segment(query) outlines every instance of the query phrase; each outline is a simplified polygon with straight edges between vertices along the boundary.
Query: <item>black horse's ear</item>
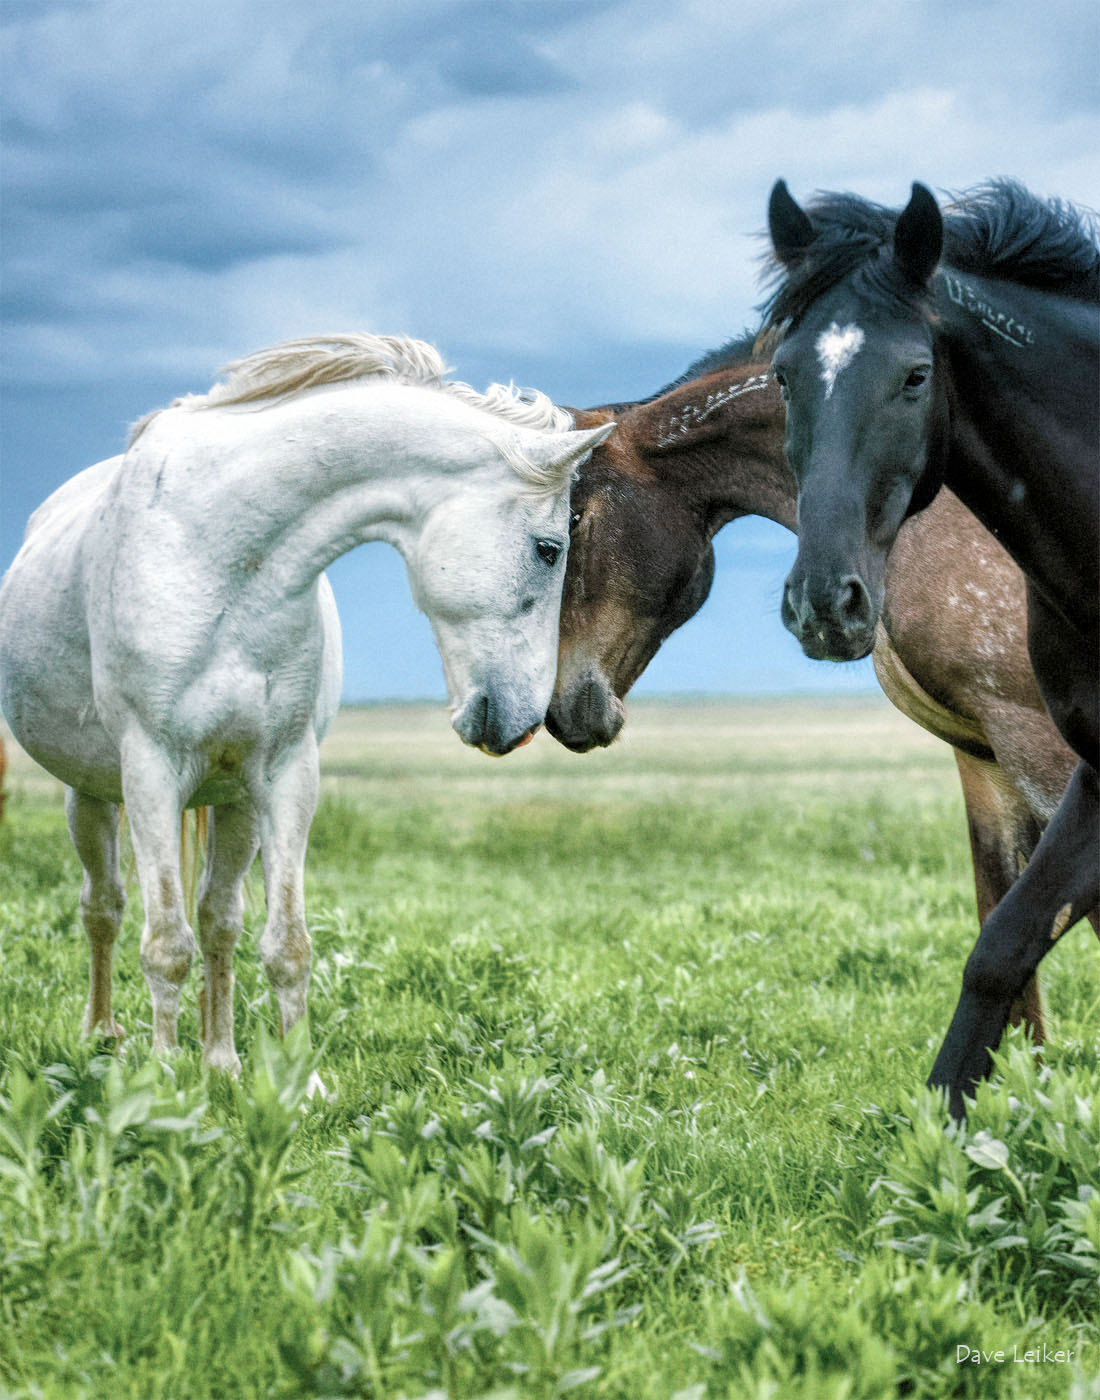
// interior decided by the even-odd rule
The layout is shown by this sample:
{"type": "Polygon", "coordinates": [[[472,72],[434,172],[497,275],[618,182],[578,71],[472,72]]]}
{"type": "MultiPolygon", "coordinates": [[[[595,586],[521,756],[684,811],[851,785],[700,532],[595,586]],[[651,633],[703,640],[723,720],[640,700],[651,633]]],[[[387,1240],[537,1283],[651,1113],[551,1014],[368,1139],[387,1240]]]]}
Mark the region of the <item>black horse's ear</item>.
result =
{"type": "Polygon", "coordinates": [[[897,264],[911,280],[921,285],[927,282],[940,259],[943,243],[943,221],[939,207],[932,193],[922,184],[915,182],[912,186],[910,202],[898,218],[894,236],[894,254],[897,264]]]}
{"type": "Polygon", "coordinates": [[[768,213],[769,232],[775,253],[780,262],[789,267],[800,261],[814,237],[814,230],[810,219],[791,195],[785,181],[779,178],[773,187],[769,198],[768,213]]]}

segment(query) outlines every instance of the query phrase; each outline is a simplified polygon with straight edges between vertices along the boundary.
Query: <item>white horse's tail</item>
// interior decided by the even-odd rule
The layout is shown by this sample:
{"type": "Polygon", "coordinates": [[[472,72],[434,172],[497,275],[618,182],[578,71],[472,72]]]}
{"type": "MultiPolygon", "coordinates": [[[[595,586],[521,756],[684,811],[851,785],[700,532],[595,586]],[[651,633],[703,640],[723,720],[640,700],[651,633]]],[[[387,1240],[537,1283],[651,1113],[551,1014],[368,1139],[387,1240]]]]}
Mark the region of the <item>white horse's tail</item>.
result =
{"type": "MultiPolygon", "coordinates": [[[[197,893],[209,827],[210,807],[187,809],[182,814],[180,824],[179,856],[185,915],[189,925],[194,929],[197,910],[197,893]]],[[[126,887],[132,888],[136,878],[136,860],[132,846],[126,872],[126,887]]],[[[125,833],[127,819],[126,810],[122,805],[120,835],[125,833]]],[[[0,794],[0,810],[2,810],[2,794],[0,794]]]]}
{"type": "Polygon", "coordinates": [[[185,912],[188,922],[194,929],[197,909],[197,892],[209,827],[210,807],[200,807],[185,811],[181,816],[180,835],[180,866],[185,912]]]}

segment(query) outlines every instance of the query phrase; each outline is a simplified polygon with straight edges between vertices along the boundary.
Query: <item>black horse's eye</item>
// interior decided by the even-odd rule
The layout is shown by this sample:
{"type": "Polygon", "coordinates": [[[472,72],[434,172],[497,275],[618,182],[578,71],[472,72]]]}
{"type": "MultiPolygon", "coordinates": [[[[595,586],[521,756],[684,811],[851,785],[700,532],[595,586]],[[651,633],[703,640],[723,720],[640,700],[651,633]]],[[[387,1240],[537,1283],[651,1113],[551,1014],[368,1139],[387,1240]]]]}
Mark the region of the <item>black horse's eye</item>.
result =
{"type": "Polygon", "coordinates": [[[568,526],[570,535],[574,533],[580,522],[583,515],[583,511],[575,511],[571,513],[568,526]]]}
{"type": "Polygon", "coordinates": [[[545,539],[536,539],[535,546],[537,555],[544,563],[551,567],[555,565],[562,552],[562,547],[556,542],[545,539]]]}
{"type": "Polygon", "coordinates": [[[772,369],[773,377],[780,390],[781,395],[785,401],[789,398],[789,386],[786,377],[782,371],[772,369]]]}
{"type": "Polygon", "coordinates": [[[925,384],[931,372],[930,367],[926,366],[921,366],[910,371],[906,378],[904,387],[911,390],[919,388],[925,384]]]}

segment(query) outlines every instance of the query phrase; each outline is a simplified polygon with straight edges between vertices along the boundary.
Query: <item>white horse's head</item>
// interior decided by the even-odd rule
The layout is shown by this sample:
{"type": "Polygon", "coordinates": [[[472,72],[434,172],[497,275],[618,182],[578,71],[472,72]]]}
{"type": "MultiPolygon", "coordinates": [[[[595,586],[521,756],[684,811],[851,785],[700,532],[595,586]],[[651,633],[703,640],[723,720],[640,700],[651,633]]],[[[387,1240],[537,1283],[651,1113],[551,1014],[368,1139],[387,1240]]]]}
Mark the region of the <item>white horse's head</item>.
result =
{"type": "MultiPolygon", "coordinates": [[[[523,743],[544,720],[556,678],[559,614],[568,542],[569,498],[575,467],[614,430],[613,422],[576,432],[571,415],[540,393],[495,383],[483,392],[445,377],[446,367],[434,347],[405,337],[344,334],[281,343],[227,366],[227,379],[205,395],[175,404],[188,417],[201,410],[227,408],[238,428],[243,422],[268,479],[290,484],[295,563],[279,571],[283,587],[314,578],[333,558],[365,539],[385,539],[404,555],[414,600],[429,618],[439,647],[459,737],[490,753],[503,754],[523,743]],[[267,409],[268,438],[260,441],[253,410],[267,409]],[[302,443],[321,471],[301,472],[302,443]]],[[[154,413],[134,427],[132,449],[161,415],[154,413]]]]}
{"type": "Polygon", "coordinates": [[[465,742],[499,756],[524,743],[543,721],[553,690],[557,664],[558,626],[568,540],[570,486],[575,467],[610,434],[614,424],[584,431],[542,432],[489,420],[483,438],[485,462],[448,477],[429,507],[416,541],[404,550],[414,599],[430,620],[443,663],[453,711],[453,727],[465,742]]]}

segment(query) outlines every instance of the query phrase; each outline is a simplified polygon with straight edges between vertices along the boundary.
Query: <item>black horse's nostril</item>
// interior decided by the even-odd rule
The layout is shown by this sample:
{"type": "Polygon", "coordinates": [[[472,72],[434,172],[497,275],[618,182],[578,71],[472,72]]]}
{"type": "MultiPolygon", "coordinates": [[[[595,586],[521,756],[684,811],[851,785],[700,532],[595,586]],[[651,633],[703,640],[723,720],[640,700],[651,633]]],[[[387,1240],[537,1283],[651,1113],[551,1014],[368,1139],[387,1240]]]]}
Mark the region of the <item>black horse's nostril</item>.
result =
{"type": "Polygon", "coordinates": [[[840,620],[846,627],[857,628],[867,627],[871,619],[871,600],[867,588],[857,576],[850,576],[842,580],[838,593],[837,613],[840,620]]]}

